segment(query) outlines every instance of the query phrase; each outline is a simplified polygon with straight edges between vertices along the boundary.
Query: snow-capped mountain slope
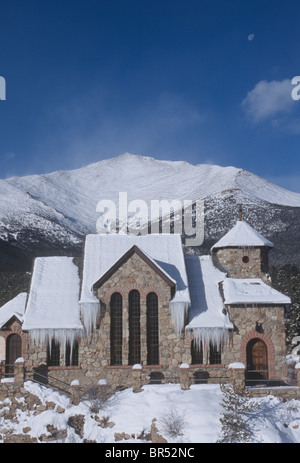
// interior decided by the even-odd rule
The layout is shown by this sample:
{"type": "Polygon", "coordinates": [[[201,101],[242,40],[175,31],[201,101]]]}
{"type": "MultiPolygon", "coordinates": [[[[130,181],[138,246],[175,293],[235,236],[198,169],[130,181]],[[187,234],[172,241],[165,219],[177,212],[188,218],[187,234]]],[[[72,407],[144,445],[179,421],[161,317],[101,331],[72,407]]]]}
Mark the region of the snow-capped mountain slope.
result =
{"type": "Polygon", "coordinates": [[[0,238],[6,242],[28,249],[35,247],[61,246],[65,248],[80,245],[86,233],[96,233],[96,223],[99,215],[96,211],[97,202],[108,198],[117,204],[119,192],[127,192],[129,202],[136,198],[148,201],[165,199],[170,200],[190,200],[205,199],[206,216],[205,230],[206,238],[217,239],[237,218],[237,203],[243,203],[245,213],[257,223],[260,232],[272,227],[269,234],[285,229],[289,226],[283,218],[287,211],[297,211],[300,206],[300,195],[286,190],[242,169],[203,164],[193,165],[186,162],[160,161],[153,158],[127,154],[101,161],[75,170],[54,172],[49,174],[14,177],[0,181],[0,238]],[[269,216],[263,217],[256,214],[262,211],[269,216]]]}

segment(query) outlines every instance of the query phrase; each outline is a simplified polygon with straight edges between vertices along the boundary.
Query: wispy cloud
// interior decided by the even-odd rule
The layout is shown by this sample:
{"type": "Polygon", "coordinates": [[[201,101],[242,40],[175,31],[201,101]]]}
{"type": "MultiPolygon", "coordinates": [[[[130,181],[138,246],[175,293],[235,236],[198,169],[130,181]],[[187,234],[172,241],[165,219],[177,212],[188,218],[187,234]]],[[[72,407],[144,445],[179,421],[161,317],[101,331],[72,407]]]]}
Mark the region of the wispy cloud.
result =
{"type": "Polygon", "coordinates": [[[261,81],[257,83],[253,89],[249,91],[241,106],[251,121],[256,124],[261,122],[274,120],[277,117],[290,113],[295,106],[295,102],[291,96],[291,92],[292,88],[291,83],[291,79],[285,79],[281,81],[261,81]]]}
{"type": "MultiPolygon", "coordinates": [[[[175,158],[183,147],[189,144],[184,140],[191,140],[193,144],[193,138],[206,124],[210,117],[204,111],[200,111],[192,102],[188,101],[182,96],[166,92],[156,96],[153,100],[144,101],[142,105],[137,104],[130,106],[124,105],[120,100],[120,106],[110,106],[108,98],[100,92],[95,96],[92,92],[83,99],[66,101],[49,113],[45,126],[52,127],[51,137],[44,132],[36,147],[36,152],[42,154],[40,161],[46,171],[53,170],[52,166],[54,158],[61,158],[61,163],[71,168],[79,167],[103,158],[117,155],[126,152],[156,156],[163,151],[168,155],[172,152],[175,158]],[[45,158],[49,158],[49,165],[45,167],[45,158]]],[[[36,154],[37,165],[40,157],[36,154]]]]}

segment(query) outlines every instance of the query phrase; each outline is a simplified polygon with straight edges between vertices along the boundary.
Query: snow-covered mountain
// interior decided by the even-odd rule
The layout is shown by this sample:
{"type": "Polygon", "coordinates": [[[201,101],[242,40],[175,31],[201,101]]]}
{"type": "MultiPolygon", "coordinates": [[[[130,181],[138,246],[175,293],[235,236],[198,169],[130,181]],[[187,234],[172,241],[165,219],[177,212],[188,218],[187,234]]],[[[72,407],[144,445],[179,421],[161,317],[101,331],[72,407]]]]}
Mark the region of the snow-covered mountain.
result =
{"type": "Polygon", "coordinates": [[[200,252],[205,252],[213,242],[221,237],[237,221],[238,211],[237,204],[243,203],[244,219],[276,243],[280,243],[280,249],[277,253],[281,260],[286,253],[282,241],[291,246],[297,241],[300,219],[300,194],[288,191],[242,169],[203,164],[193,165],[183,161],[162,161],[149,157],[127,154],[94,163],[76,170],[54,172],[49,174],[14,177],[0,181],[0,247],[2,254],[17,248],[33,254],[54,252],[59,249],[63,252],[81,247],[84,236],[88,233],[95,233],[97,220],[99,215],[96,210],[97,203],[101,200],[113,200],[117,205],[120,192],[127,192],[128,202],[140,198],[149,204],[151,200],[196,200],[201,199],[205,201],[205,242],[200,252]]]}

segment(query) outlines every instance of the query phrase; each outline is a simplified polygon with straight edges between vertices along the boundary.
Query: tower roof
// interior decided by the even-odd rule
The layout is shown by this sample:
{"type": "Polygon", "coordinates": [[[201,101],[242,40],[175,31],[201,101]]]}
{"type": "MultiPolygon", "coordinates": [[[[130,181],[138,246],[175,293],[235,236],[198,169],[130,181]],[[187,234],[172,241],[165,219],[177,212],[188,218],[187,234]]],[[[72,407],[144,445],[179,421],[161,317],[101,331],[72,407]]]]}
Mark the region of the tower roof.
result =
{"type": "Polygon", "coordinates": [[[267,239],[243,220],[239,220],[231,230],[224,236],[214,245],[212,246],[211,250],[214,249],[228,247],[273,247],[273,243],[267,239]]]}

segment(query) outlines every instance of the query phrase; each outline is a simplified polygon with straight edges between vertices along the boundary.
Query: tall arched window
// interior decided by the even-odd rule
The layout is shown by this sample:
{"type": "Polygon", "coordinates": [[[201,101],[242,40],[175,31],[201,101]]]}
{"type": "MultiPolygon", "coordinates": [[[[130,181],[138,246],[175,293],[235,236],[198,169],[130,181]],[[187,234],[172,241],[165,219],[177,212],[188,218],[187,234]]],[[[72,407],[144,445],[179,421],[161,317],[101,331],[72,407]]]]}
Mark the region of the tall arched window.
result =
{"type": "Polygon", "coordinates": [[[111,352],[111,365],[122,365],[122,341],[123,337],[122,332],[122,297],[120,293],[113,293],[111,297],[110,304],[111,326],[110,342],[111,352]]]}
{"type": "Polygon", "coordinates": [[[130,365],[139,364],[141,361],[140,331],[140,293],[136,290],[132,290],[129,294],[129,355],[128,364],[130,365]]]}
{"type": "Polygon", "coordinates": [[[158,317],[158,298],[156,293],[152,292],[147,295],[147,365],[159,365],[159,340],[158,317]]]}

